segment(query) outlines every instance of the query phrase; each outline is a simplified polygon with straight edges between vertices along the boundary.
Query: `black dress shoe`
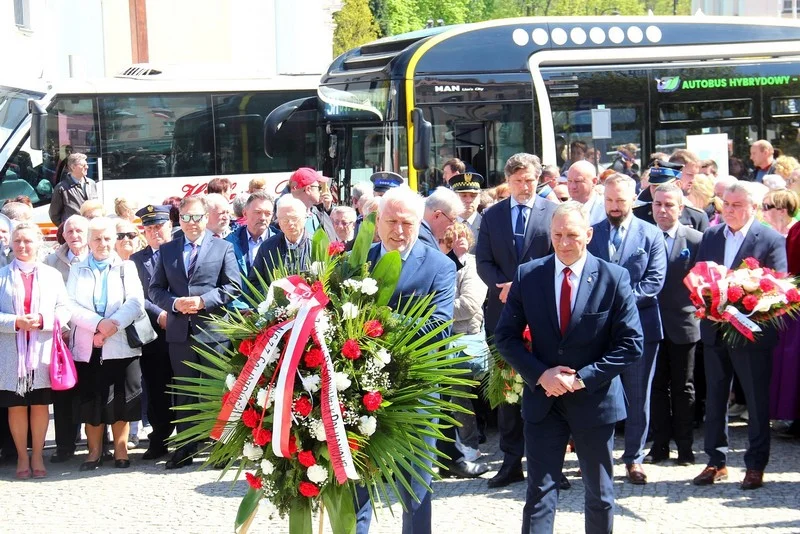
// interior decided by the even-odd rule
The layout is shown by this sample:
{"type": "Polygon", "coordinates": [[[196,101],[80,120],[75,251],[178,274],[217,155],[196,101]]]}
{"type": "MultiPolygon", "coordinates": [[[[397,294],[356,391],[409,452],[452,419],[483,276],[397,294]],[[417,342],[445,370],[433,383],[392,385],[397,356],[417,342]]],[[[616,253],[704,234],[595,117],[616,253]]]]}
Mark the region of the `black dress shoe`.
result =
{"type": "Polygon", "coordinates": [[[647,463],[654,464],[658,464],[668,460],[669,458],[669,449],[660,449],[652,448],[646,456],[644,460],[647,463]]]}
{"type": "Polygon", "coordinates": [[[101,454],[101,457],[94,461],[87,461],[82,463],[79,468],[79,471],[92,471],[97,469],[102,464],[104,459],[101,454]]]}
{"type": "Polygon", "coordinates": [[[166,462],[165,467],[167,470],[171,470],[178,469],[192,465],[193,461],[193,458],[190,453],[182,451],[176,451],[170,459],[166,462]]]}
{"type": "Polygon", "coordinates": [[[691,451],[687,451],[683,452],[679,452],[678,457],[676,461],[677,465],[684,466],[693,465],[695,462],[695,454],[691,451]]]}
{"type": "Polygon", "coordinates": [[[114,462],[114,467],[117,468],[121,469],[125,469],[129,468],[131,464],[129,459],[115,459],[114,462]]]}
{"type": "Polygon", "coordinates": [[[513,465],[508,465],[504,464],[496,475],[488,481],[487,486],[493,489],[507,486],[514,483],[524,481],[525,479],[520,463],[513,465]]]}
{"type": "Polygon", "coordinates": [[[63,463],[73,458],[74,456],[74,452],[57,451],[57,452],[53,454],[50,458],[50,462],[55,464],[59,463],[63,463]]]}
{"type": "Polygon", "coordinates": [[[489,466],[484,463],[474,462],[470,462],[463,459],[455,462],[443,462],[446,467],[444,468],[440,468],[440,474],[443,478],[447,477],[456,478],[477,478],[489,471],[489,466]]]}
{"type": "Polygon", "coordinates": [[[155,447],[151,445],[145,452],[142,457],[143,460],[152,460],[157,459],[165,455],[169,452],[167,448],[163,448],[155,446],[155,447]]]}
{"type": "Polygon", "coordinates": [[[559,489],[562,490],[567,490],[571,489],[571,484],[570,482],[562,472],[560,483],[559,481],[559,489]]]}

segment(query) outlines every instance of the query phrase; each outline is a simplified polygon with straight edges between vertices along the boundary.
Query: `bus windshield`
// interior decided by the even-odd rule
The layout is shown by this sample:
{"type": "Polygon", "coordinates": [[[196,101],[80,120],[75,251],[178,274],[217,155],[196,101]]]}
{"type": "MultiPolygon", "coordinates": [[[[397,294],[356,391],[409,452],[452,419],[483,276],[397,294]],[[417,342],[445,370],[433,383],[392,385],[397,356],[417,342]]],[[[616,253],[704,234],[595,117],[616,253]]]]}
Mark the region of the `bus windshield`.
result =
{"type": "Polygon", "coordinates": [[[4,86],[0,86],[0,150],[4,147],[11,135],[24,120],[27,114],[27,101],[32,98],[37,99],[43,97],[41,93],[28,92],[11,87],[4,86]]]}

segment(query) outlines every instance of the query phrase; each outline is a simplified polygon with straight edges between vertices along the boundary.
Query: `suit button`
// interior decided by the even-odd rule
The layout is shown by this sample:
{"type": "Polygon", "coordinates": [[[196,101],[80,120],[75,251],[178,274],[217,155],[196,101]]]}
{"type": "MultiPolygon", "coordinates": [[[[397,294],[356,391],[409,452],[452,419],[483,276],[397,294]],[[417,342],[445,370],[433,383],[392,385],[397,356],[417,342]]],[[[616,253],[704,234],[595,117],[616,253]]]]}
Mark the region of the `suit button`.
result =
{"type": "Polygon", "coordinates": [[[564,351],[562,350],[564,349],[558,349],[558,354],[561,355],[562,355],[564,351]]]}

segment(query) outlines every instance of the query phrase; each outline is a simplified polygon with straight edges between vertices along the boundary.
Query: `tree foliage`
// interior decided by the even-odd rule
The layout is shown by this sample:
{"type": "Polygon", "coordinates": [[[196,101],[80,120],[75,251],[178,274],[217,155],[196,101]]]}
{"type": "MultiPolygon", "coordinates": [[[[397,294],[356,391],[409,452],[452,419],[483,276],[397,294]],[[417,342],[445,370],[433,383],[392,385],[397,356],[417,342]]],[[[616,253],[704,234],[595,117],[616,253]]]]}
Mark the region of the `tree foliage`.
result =
{"type": "Polygon", "coordinates": [[[333,41],[334,55],[338,56],[348,50],[377,39],[379,35],[379,28],[370,9],[369,0],[344,0],[342,9],[333,15],[336,25],[333,41]]]}

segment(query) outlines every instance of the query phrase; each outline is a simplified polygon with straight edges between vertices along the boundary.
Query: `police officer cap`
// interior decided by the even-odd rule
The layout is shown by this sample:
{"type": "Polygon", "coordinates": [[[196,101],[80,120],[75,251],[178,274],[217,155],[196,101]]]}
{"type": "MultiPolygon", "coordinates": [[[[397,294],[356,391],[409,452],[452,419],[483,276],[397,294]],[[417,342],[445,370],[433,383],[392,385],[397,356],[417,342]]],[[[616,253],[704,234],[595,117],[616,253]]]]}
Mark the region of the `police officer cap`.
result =
{"type": "Polygon", "coordinates": [[[170,211],[171,207],[167,205],[154,205],[150,204],[142,208],[136,212],[136,216],[140,218],[143,226],[160,224],[170,220],[170,211]]]}
{"type": "Polygon", "coordinates": [[[450,178],[449,183],[451,189],[456,192],[479,192],[484,181],[482,176],[477,173],[462,173],[454,175],[450,178]]]}
{"type": "Polygon", "coordinates": [[[381,171],[373,174],[370,178],[374,185],[373,186],[374,191],[378,193],[384,193],[390,189],[400,186],[404,183],[404,178],[400,175],[396,173],[388,171],[381,171]]]}
{"type": "Polygon", "coordinates": [[[651,162],[649,177],[649,183],[655,185],[659,185],[671,182],[681,177],[682,164],[668,162],[660,160],[655,160],[651,162]]]}

